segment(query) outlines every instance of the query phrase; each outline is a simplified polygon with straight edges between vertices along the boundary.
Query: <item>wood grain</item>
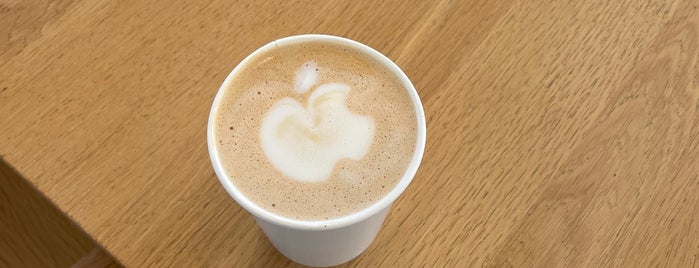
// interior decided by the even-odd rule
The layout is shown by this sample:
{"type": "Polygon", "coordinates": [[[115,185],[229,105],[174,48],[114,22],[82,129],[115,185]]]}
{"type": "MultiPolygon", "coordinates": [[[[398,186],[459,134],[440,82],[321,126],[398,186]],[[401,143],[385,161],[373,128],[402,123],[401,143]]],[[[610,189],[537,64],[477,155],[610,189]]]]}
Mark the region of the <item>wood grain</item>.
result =
{"type": "Polygon", "coordinates": [[[396,202],[374,244],[348,266],[444,266],[635,267],[644,266],[695,267],[699,265],[699,99],[699,4],[693,0],[607,1],[401,1],[258,1],[231,3],[227,1],[75,1],[0,2],[0,155],[125,266],[209,266],[294,265],[274,250],[250,216],[231,200],[216,180],[206,153],[205,126],[211,102],[221,81],[246,54],[275,38],[302,33],[325,33],[349,37],[374,47],[397,61],[417,87],[427,113],[428,139],[423,165],[406,193],[396,202]]]}
{"type": "Polygon", "coordinates": [[[118,263],[107,253],[100,247],[94,247],[90,252],[84,255],[73,264],[70,268],[118,268],[123,266],[118,263]]]}
{"type": "Polygon", "coordinates": [[[89,236],[85,234],[48,201],[34,189],[9,166],[0,160],[0,267],[68,267],[89,252],[90,248],[94,246],[89,236]]]}

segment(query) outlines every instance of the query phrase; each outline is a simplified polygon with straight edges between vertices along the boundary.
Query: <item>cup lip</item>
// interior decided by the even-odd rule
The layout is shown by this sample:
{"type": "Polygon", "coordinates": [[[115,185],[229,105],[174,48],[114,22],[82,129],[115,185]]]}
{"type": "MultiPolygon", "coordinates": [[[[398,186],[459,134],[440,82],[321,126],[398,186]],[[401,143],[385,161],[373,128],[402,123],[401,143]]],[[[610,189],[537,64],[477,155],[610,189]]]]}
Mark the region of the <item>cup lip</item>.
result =
{"type": "Polygon", "coordinates": [[[411,182],[417,171],[423,157],[426,140],[426,125],[423,107],[416,89],[405,73],[388,57],[368,46],[353,40],[337,36],[318,34],[305,34],[286,37],[268,43],[257,49],[241,61],[228,75],[217,92],[210,111],[207,128],[207,146],[212,165],[219,181],[234,200],[255,217],[264,221],[289,228],[301,230],[326,230],[344,227],[365,220],[391,205],[404,191],[411,182]],[[290,44],[318,40],[338,43],[355,48],[369,55],[389,68],[400,80],[408,92],[414,107],[417,123],[417,133],[414,151],[410,164],[399,182],[383,197],[373,204],[358,211],[341,217],[324,220],[300,220],[286,217],[270,212],[248,199],[231,181],[222,164],[215,141],[215,128],[216,112],[221,102],[223,93],[237,73],[254,57],[280,44],[290,44]]]}

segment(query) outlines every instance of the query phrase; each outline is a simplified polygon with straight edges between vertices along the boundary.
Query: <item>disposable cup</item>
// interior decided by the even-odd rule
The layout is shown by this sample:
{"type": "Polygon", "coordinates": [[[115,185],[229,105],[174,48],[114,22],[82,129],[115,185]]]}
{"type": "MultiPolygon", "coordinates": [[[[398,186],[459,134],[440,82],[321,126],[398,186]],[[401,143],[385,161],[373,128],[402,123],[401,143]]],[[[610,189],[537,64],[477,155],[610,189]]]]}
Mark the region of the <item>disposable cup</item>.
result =
{"type": "Polygon", "coordinates": [[[415,176],[423,156],[426,137],[426,126],[424,112],[420,99],[412,83],[402,70],[391,60],[379,52],[361,43],[341,37],[327,35],[308,34],[287,37],[268,43],[255,51],[238,64],[224,81],[215,98],[210,113],[207,130],[207,141],[210,158],[217,177],[230,196],[242,207],[252,214],[260,227],[277,250],[290,259],[300,264],[319,267],[337,265],[348,261],[358,256],[372,243],[393,203],[405,190],[415,176]],[[336,43],[354,48],[363,52],[384,65],[396,75],[405,87],[411,99],[417,121],[417,137],[411,161],[404,174],[397,184],[383,197],[375,203],[357,212],[337,218],[314,221],[305,221],[281,216],[266,210],[248,199],[233,183],[223,167],[215,140],[216,127],[215,116],[225,90],[240,70],[256,55],[280,45],[302,43],[312,41],[320,41],[336,43]]]}

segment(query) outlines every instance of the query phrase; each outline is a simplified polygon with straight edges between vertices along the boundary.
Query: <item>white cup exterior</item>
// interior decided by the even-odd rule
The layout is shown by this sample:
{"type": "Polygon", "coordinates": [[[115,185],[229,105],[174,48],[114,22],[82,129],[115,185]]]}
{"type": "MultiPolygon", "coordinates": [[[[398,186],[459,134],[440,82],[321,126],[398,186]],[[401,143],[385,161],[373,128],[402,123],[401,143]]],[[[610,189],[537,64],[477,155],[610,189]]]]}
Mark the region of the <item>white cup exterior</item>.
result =
{"type": "Polygon", "coordinates": [[[348,261],[359,255],[371,244],[379,230],[392,204],[408,186],[417,171],[423,156],[426,138],[426,125],[423,107],[415,88],[403,71],[391,60],[379,52],[356,41],[336,36],[311,34],[286,37],[269,43],[256,50],[235,67],[222,84],[213,102],[207,126],[207,142],[210,158],[217,177],[231,197],[240,205],[254,216],[258,224],[277,250],[290,259],[304,265],[320,267],[337,265],[348,261]],[[322,41],[339,43],[362,51],[387,67],[399,78],[408,91],[414,107],[417,121],[417,139],[411,162],[402,178],[391,191],[374,204],[357,212],[339,218],[315,221],[305,221],[283,217],[263,209],[247,198],[234,186],[222,165],[215,141],[215,115],[224,92],[237,72],[253,57],[280,44],[291,44],[309,41],[322,41]]]}
{"type": "Polygon", "coordinates": [[[302,230],[284,227],[266,222],[262,219],[256,218],[258,224],[270,240],[277,250],[290,259],[298,263],[315,267],[323,267],[332,266],[344,263],[353,259],[363,252],[372,242],[379,231],[382,224],[390,208],[386,207],[381,211],[359,222],[342,227],[320,231],[314,230],[302,230]]]}

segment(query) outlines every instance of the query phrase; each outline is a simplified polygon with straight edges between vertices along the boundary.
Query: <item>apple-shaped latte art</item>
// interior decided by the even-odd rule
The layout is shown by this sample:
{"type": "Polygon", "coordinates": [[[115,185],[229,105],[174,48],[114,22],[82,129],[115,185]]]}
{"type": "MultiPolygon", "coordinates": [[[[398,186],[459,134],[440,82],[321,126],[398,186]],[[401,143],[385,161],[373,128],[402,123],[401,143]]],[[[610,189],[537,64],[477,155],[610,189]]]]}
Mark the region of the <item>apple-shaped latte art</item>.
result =
{"type": "MultiPolygon", "coordinates": [[[[342,159],[360,160],[367,154],[373,138],[375,127],[373,119],[368,116],[363,116],[352,113],[345,104],[346,99],[350,91],[350,87],[342,83],[327,83],[319,86],[312,92],[308,99],[305,107],[298,101],[292,98],[283,98],[272,105],[263,118],[260,130],[261,144],[264,152],[272,165],[285,176],[302,182],[321,182],[329,178],[336,163],[342,159]]],[[[315,63],[311,62],[303,65],[310,68],[302,68],[297,74],[294,92],[301,93],[307,91],[315,81],[317,77],[315,63]]]]}

